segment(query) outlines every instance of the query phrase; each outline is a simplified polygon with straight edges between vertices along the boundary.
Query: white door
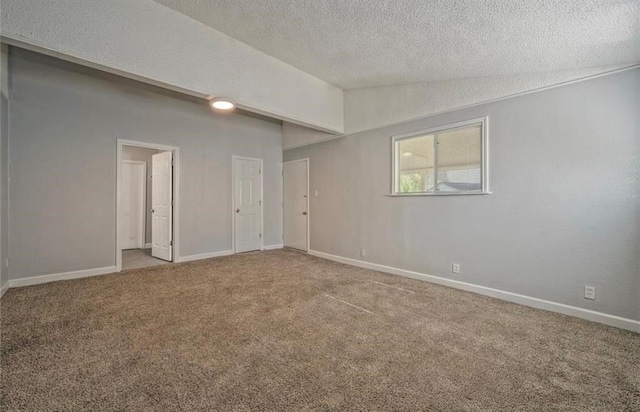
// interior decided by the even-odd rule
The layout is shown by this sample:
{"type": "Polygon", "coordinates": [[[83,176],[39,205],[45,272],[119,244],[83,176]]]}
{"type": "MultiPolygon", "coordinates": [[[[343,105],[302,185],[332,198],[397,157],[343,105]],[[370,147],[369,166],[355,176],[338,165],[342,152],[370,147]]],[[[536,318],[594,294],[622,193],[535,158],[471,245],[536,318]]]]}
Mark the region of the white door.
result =
{"type": "Polygon", "coordinates": [[[283,168],[284,200],[284,246],[307,251],[308,245],[308,159],[285,163],[283,168]]]}
{"type": "Polygon", "coordinates": [[[152,256],[163,260],[172,261],[172,209],[173,193],[172,152],[168,151],[152,155],[152,208],[152,256]]]}
{"type": "Polygon", "coordinates": [[[235,237],[235,252],[237,253],[262,249],[262,178],[261,173],[262,161],[257,159],[253,160],[249,159],[233,158],[234,176],[234,195],[235,237]]]}
{"type": "Polygon", "coordinates": [[[122,229],[121,239],[122,249],[128,249],[143,248],[145,244],[145,217],[146,181],[146,162],[132,161],[123,161],[122,166],[122,229]]]}

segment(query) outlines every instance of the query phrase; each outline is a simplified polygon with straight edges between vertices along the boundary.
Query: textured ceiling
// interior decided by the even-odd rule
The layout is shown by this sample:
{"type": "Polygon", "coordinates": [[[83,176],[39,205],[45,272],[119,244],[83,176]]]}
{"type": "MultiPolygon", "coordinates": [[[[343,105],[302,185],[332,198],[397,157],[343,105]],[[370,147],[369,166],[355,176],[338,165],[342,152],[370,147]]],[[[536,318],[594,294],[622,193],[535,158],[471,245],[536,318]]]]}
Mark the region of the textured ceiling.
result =
{"type": "Polygon", "coordinates": [[[567,70],[636,63],[640,62],[640,0],[341,0],[155,0],[268,54],[344,89],[501,75],[567,70]]]}

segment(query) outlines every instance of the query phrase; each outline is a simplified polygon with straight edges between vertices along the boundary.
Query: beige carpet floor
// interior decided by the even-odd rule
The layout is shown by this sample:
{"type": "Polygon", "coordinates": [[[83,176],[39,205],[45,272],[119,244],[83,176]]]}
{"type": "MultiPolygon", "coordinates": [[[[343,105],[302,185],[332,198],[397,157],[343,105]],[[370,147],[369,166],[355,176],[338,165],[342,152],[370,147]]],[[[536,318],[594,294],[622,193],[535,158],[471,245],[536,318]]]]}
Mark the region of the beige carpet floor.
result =
{"type": "Polygon", "coordinates": [[[96,410],[168,411],[177,410],[339,410],[531,410],[622,411],[640,410],[640,335],[635,333],[414,280],[351,267],[285,250],[238,255],[189,263],[126,271],[116,274],[9,290],[1,301],[1,407],[5,410],[61,411],[96,410]]]}

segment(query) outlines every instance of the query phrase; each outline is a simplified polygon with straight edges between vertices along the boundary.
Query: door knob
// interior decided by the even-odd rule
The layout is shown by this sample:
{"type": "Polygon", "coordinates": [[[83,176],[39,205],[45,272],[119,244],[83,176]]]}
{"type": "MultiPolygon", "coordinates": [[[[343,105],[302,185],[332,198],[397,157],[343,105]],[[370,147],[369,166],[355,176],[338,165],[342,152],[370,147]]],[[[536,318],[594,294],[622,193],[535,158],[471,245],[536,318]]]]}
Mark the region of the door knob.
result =
{"type": "Polygon", "coordinates": [[[152,213],[153,213],[156,211],[153,209],[148,210],[152,213]]]}
{"type": "Polygon", "coordinates": [[[307,215],[307,212],[305,211],[306,212],[302,212],[303,215],[307,215]]]}
{"type": "Polygon", "coordinates": [[[236,213],[239,213],[240,211],[240,209],[236,209],[236,213]]]}

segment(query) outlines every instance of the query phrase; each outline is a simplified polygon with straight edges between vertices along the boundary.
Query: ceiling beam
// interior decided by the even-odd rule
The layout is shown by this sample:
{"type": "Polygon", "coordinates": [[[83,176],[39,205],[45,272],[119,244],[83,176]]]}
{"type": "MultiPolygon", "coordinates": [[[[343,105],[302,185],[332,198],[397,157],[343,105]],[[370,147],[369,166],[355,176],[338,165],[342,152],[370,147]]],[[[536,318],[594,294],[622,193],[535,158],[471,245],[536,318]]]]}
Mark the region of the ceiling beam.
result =
{"type": "Polygon", "coordinates": [[[330,133],[342,133],[344,129],[342,90],[179,13],[151,0],[2,0],[2,17],[0,31],[4,42],[119,75],[201,98],[223,96],[234,100],[239,108],[245,110],[330,133]]]}

